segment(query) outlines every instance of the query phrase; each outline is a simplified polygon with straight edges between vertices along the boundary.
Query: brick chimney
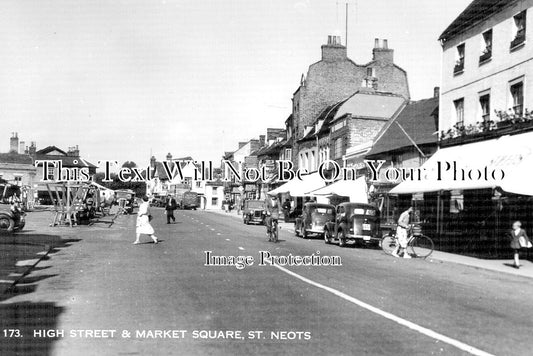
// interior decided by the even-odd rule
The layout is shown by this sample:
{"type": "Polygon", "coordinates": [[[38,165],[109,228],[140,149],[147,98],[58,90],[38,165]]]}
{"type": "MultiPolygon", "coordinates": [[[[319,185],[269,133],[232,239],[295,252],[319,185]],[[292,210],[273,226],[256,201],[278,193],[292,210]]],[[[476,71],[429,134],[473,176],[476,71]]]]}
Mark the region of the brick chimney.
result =
{"type": "Polygon", "coordinates": [[[156,160],[155,156],[152,156],[150,159],[150,166],[151,168],[155,168],[156,166],[156,160]]]}
{"type": "Polygon", "coordinates": [[[347,59],[347,51],[346,47],[341,44],[341,36],[335,36],[329,35],[327,44],[321,46],[322,52],[322,60],[327,62],[342,61],[347,59]]]}
{"type": "Polygon", "coordinates": [[[36,153],[36,142],[34,141],[32,141],[28,149],[28,154],[33,157],[34,157],[36,153]]]}
{"type": "Polygon", "coordinates": [[[435,88],[434,86],[434,98],[438,98],[440,95],[440,87],[436,86],[435,88]]]}
{"type": "Polygon", "coordinates": [[[172,154],[170,153],[169,152],[166,156],[166,160],[170,162],[171,160],[172,162],[172,154]]]}
{"type": "Polygon", "coordinates": [[[386,39],[381,40],[376,37],[373,52],[373,60],[376,61],[388,64],[394,64],[394,50],[388,48],[388,40],[386,39]]]}
{"type": "Polygon", "coordinates": [[[79,149],[77,144],[76,146],[69,147],[68,150],[67,155],[73,157],[79,157],[80,155],[79,149]]]}
{"type": "Polygon", "coordinates": [[[264,147],[265,145],[265,135],[260,135],[259,138],[259,147],[264,147]]]}
{"type": "Polygon", "coordinates": [[[16,132],[12,132],[12,136],[10,139],[10,152],[18,153],[19,145],[18,133],[16,132]]]}
{"type": "Polygon", "coordinates": [[[24,141],[20,141],[19,146],[19,148],[18,153],[20,154],[24,154],[25,152],[25,143],[24,141]]]}

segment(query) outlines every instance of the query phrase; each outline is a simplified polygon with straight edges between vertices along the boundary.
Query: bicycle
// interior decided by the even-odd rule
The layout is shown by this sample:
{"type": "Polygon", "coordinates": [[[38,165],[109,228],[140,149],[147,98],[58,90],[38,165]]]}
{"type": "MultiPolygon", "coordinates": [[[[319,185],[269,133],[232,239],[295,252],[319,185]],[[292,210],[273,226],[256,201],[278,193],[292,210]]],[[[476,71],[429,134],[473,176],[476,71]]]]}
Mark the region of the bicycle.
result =
{"type": "MultiPolygon", "coordinates": [[[[431,238],[425,235],[421,234],[419,226],[412,226],[408,234],[408,239],[407,246],[404,253],[408,253],[412,257],[425,259],[431,255],[434,249],[434,243],[431,238]]],[[[381,247],[385,253],[392,255],[396,249],[398,245],[398,241],[395,235],[393,235],[392,233],[382,238],[381,243],[381,247]]]]}

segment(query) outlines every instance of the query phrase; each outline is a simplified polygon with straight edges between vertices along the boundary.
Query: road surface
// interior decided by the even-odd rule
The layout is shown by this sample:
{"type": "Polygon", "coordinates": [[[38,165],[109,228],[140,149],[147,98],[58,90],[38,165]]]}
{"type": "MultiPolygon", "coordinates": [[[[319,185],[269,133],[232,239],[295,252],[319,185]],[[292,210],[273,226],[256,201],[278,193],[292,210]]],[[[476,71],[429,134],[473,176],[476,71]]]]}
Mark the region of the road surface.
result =
{"type": "MultiPolygon", "coordinates": [[[[247,226],[234,217],[203,211],[177,211],[177,223],[166,225],[162,210],[155,209],[154,228],[162,243],[154,245],[147,236],[143,237],[145,244],[133,245],[135,216],[121,216],[110,229],[104,224],[71,228],[48,228],[48,233],[72,239],[71,243],[57,249],[31,273],[15,294],[1,303],[2,329],[19,329],[23,338],[1,336],[0,354],[103,355],[458,355],[530,355],[533,344],[533,284],[530,279],[447,263],[397,259],[371,248],[340,248],[317,239],[304,240],[282,228],[279,244],[268,243],[264,226],[247,226]],[[277,256],[339,256],[343,266],[259,266],[260,251],[277,256]],[[231,266],[206,266],[205,250],[217,256],[253,256],[254,264],[241,269],[231,266]]],[[[41,218],[35,214],[34,225],[41,218]]]]}

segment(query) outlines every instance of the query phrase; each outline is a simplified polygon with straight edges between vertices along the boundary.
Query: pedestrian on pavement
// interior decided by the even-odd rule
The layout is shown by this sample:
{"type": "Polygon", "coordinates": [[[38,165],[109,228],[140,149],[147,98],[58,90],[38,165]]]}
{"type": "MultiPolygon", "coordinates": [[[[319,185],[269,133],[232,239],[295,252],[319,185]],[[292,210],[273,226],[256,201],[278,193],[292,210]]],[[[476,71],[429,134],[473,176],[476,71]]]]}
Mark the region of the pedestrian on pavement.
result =
{"type": "Polygon", "coordinates": [[[171,224],[170,223],[171,218],[174,223],[176,220],[174,215],[174,211],[177,207],[177,203],[175,199],[169,194],[168,193],[165,208],[167,220],[167,224],[171,224]]]}
{"type": "Polygon", "coordinates": [[[527,235],[525,230],[521,228],[521,221],[515,221],[512,226],[512,230],[510,235],[511,241],[510,245],[514,252],[514,263],[513,268],[520,269],[519,254],[521,248],[531,248],[532,244],[527,235]]]}
{"type": "Polygon", "coordinates": [[[283,204],[282,206],[284,217],[284,221],[287,222],[288,222],[290,217],[291,203],[289,199],[287,198],[283,204]]]}
{"type": "Polygon", "coordinates": [[[398,242],[396,247],[392,254],[392,255],[396,257],[400,257],[400,252],[404,251],[403,252],[403,258],[412,258],[409,254],[406,249],[408,241],[408,232],[410,225],[411,215],[413,211],[413,207],[409,207],[408,209],[401,214],[398,220],[398,224],[396,234],[397,242],[398,242]]]}
{"type": "Polygon", "coordinates": [[[140,238],[141,234],[145,234],[150,235],[155,245],[158,243],[158,238],[154,234],[156,233],[150,223],[151,217],[150,211],[150,207],[147,196],[145,196],[141,199],[143,200],[139,207],[136,225],[136,239],[133,244],[140,244],[140,238]]]}

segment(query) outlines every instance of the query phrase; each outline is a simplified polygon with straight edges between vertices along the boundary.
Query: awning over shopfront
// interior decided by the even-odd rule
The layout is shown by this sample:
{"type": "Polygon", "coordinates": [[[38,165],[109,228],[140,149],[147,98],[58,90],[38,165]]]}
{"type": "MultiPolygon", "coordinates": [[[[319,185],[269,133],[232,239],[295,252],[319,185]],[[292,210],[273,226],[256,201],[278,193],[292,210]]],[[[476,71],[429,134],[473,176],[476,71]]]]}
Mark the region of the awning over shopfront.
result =
{"type": "Polygon", "coordinates": [[[499,187],[506,192],[533,196],[533,185],[531,181],[533,174],[533,132],[510,136],[504,136],[496,139],[445,148],[438,151],[421,167],[420,178],[419,180],[416,173],[390,191],[394,194],[404,194],[419,193],[446,190],[465,190],[491,188],[499,187]]]}
{"type": "Polygon", "coordinates": [[[313,173],[308,175],[302,176],[302,180],[295,178],[291,180],[277,188],[273,190],[268,192],[269,195],[274,195],[286,193],[290,194],[293,197],[311,196],[309,192],[323,187],[325,186],[325,182],[318,173],[313,173]]]}
{"type": "Polygon", "coordinates": [[[318,196],[329,196],[336,195],[340,196],[349,197],[350,202],[364,203],[368,203],[367,188],[366,180],[363,176],[355,180],[341,180],[329,185],[314,191],[310,192],[311,195],[318,196]]]}

